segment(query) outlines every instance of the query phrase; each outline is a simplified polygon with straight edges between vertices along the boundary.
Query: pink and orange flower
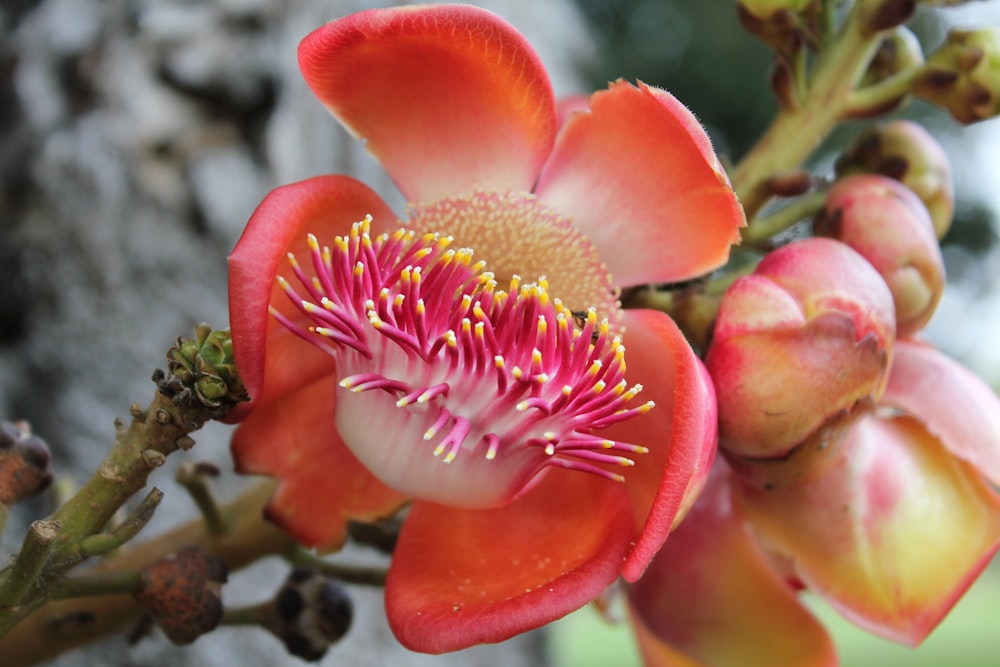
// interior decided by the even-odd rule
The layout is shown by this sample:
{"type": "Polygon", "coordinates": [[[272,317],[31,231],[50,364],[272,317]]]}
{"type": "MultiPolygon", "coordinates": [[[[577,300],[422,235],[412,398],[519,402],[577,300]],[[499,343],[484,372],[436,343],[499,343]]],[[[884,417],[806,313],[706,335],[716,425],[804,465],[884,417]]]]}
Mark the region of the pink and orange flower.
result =
{"type": "Polygon", "coordinates": [[[838,662],[829,636],[798,599],[797,591],[810,588],[860,628],[915,647],[935,628],[1000,548],[1000,398],[972,373],[922,341],[894,339],[893,298],[873,267],[840,242],[817,238],[796,242],[771,253],[754,275],[735,282],[720,306],[718,350],[708,352],[708,366],[720,398],[722,460],[717,461],[709,486],[629,593],[631,615],[648,666],[733,667],[784,665],[831,667],[838,662]],[[841,323],[821,328],[836,336],[800,335],[817,317],[841,323]],[[836,382],[822,375],[833,370],[842,380],[879,367],[881,372],[860,374],[862,382],[836,382]],[[770,371],[784,380],[752,384],[747,381],[770,371]],[[815,381],[826,393],[805,391],[815,381]],[[795,270],[804,261],[810,266],[806,273],[795,270]]]}
{"type": "Polygon", "coordinates": [[[560,125],[550,83],[534,51],[512,27],[484,10],[462,6],[423,6],[367,11],[330,22],[304,39],[299,52],[301,69],[318,98],[377,157],[412,205],[402,219],[370,188],[347,176],[320,176],[274,190],[258,207],[230,258],[230,310],[236,359],[252,400],[233,439],[238,470],[278,478],[267,514],[306,545],[333,550],[343,543],[348,520],[377,521],[409,505],[386,582],[387,616],[400,642],[416,651],[441,652],[504,639],[547,623],[590,601],[619,576],[636,580],[704,485],[716,446],[715,396],[707,373],[672,320],[658,311],[621,309],[617,299],[621,287],[690,278],[724,264],[744,216],[703,130],[689,111],[663,90],[617,81],[560,125]]]}

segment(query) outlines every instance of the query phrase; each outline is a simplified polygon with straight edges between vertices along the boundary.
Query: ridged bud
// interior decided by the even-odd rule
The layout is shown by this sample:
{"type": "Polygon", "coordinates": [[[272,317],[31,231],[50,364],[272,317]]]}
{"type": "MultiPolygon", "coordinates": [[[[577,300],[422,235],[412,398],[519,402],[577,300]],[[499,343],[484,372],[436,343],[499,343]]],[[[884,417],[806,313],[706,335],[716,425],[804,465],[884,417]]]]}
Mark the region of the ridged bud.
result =
{"type": "Polygon", "coordinates": [[[736,280],[723,296],[706,364],[714,383],[718,400],[720,447],[729,454],[754,458],[785,457],[829,420],[853,409],[858,403],[879,395],[883,389],[895,334],[895,320],[891,293],[877,271],[862,257],[846,245],[829,239],[809,238],[777,249],[762,260],[754,274],[736,280]]]}
{"type": "Polygon", "coordinates": [[[228,573],[225,563],[219,558],[198,547],[186,547],[173,554],[142,569],[142,586],[134,596],[171,641],[179,645],[189,644],[202,635],[215,629],[222,618],[223,608],[220,597],[221,584],[226,582],[228,573]]]}
{"type": "Polygon", "coordinates": [[[815,32],[815,22],[821,11],[821,4],[819,0],[739,0],[737,8],[739,21],[744,29],[758,37],[782,53],[793,53],[802,47],[815,32]]]}
{"type": "Polygon", "coordinates": [[[945,281],[944,263],[931,220],[925,206],[915,194],[898,181],[877,174],[858,174],[839,180],[829,191],[824,211],[816,219],[814,229],[816,233],[838,239],[855,249],[875,267],[891,290],[895,305],[897,334],[901,337],[910,336],[924,327],[933,315],[944,289],[945,281]]]}
{"type": "Polygon", "coordinates": [[[918,96],[947,109],[960,122],[968,124],[1000,115],[1000,27],[984,27],[973,30],[951,30],[943,46],[929,56],[923,69],[914,82],[913,92],[918,96]]]}
{"type": "Polygon", "coordinates": [[[860,134],[845,150],[836,163],[835,169],[838,179],[856,173],[877,173],[900,181],[921,199],[930,214],[937,237],[942,239],[950,227],[954,212],[954,189],[950,162],[943,149],[933,136],[918,124],[908,120],[896,120],[869,128],[860,134]]]}
{"type": "Polygon", "coordinates": [[[182,407],[192,405],[204,410],[211,419],[221,419],[236,405],[248,399],[247,393],[240,379],[233,357],[231,334],[228,330],[214,331],[204,323],[196,327],[194,339],[179,339],[167,352],[168,364],[166,378],[157,377],[159,388],[182,407]]]}
{"type": "Polygon", "coordinates": [[[32,434],[29,423],[23,421],[13,422],[0,422],[0,503],[10,505],[44,490],[52,481],[51,455],[47,445],[42,439],[32,434]]]}

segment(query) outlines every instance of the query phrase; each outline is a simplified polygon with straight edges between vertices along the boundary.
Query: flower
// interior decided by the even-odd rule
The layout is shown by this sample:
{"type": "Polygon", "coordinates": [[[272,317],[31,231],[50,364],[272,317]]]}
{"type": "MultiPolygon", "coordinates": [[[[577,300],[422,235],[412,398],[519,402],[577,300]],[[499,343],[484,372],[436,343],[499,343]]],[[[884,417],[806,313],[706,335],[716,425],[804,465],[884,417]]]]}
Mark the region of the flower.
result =
{"type": "Polygon", "coordinates": [[[647,664],[731,667],[753,665],[833,666],[838,663],[828,635],[794,595],[805,586],[829,601],[845,618],[878,635],[913,646],[919,644],[950,610],[1000,547],[1000,497],[994,488],[1000,479],[1000,399],[972,373],[925,343],[899,339],[896,343],[887,386],[877,405],[846,426],[836,425],[835,457],[820,473],[768,489],[740,478],[720,459],[705,491],[629,594],[633,621],[647,664]]]}
{"type": "Polygon", "coordinates": [[[704,133],[690,112],[663,90],[617,81],[559,126],[551,85],[533,50],[511,26],[484,10],[462,6],[423,6],[367,11],[332,22],[306,37],[299,49],[300,66],[314,93],[350,131],[362,138],[411,203],[403,228],[380,196],[348,176],[321,176],[276,189],[257,208],[230,259],[230,310],[235,358],[252,400],[232,441],[238,470],[279,479],[267,514],[305,544],[333,550],[343,543],[347,519],[374,521],[410,503],[386,581],[387,618],[400,641],[413,650],[440,652],[502,640],[560,617],[592,599],[620,575],[635,580],[702,486],[715,450],[715,396],[706,372],[672,321],[660,312],[619,309],[618,288],[697,276],[725,262],[744,216],[704,133]]]}

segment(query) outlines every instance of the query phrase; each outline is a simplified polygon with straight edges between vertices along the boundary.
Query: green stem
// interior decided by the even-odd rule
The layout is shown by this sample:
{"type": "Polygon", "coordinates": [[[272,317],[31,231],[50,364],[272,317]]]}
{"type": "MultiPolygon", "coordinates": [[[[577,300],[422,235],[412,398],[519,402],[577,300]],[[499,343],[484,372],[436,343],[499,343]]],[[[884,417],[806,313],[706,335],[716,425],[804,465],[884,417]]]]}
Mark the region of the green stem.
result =
{"type": "Polygon", "coordinates": [[[220,621],[220,625],[239,626],[260,626],[263,619],[262,611],[267,608],[270,603],[265,603],[262,605],[256,605],[234,608],[226,608],[220,621]]]}
{"type": "Polygon", "coordinates": [[[800,221],[815,214],[822,209],[826,199],[826,192],[815,192],[799,198],[771,214],[754,220],[749,227],[744,230],[743,237],[744,243],[751,245],[761,244],[800,221]]]}
{"type": "Polygon", "coordinates": [[[110,572],[64,579],[49,588],[50,599],[57,600],[108,595],[132,594],[140,589],[142,584],[141,571],[127,571],[125,572],[110,572]]]}
{"type": "Polygon", "coordinates": [[[854,91],[848,97],[846,108],[847,115],[863,117],[881,109],[910,93],[913,82],[923,67],[914,67],[899,72],[874,85],[854,91]]]}
{"type": "Polygon", "coordinates": [[[845,118],[850,107],[850,95],[867,68],[878,46],[881,33],[872,33],[863,27],[863,2],[859,0],[852,9],[839,35],[819,57],[807,95],[796,108],[781,109],[771,125],[757,144],[740,162],[732,174],[732,183],[749,219],[753,219],[771,196],[767,186],[768,179],[775,174],[788,171],[798,167],[812,154],[838,122],[845,118]]]}
{"type": "Polygon", "coordinates": [[[186,462],[179,467],[176,477],[176,481],[185,488],[198,508],[203,517],[209,530],[216,535],[223,535],[227,529],[226,522],[208,485],[204,474],[200,472],[196,463],[186,462]]]}
{"type": "Polygon", "coordinates": [[[1,537],[9,514],[9,506],[4,502],[0,501],[0,535],[1,537]]]}
{"type": "Polygon", "coordinates": [[[149,521],[164,495],[160,490],[154,487],[130,515],[120,524],[111,531],[106,533],[98,533],[87,537],[81,543],[81,551],[87,556],[104,555],[121,546],[136,536],[149,521]]]}
{"type": "Polygon", "coordinates": [[[40,583],[40,576],[51,558],[59,533],[59,522],[40,520],[32,523],[19,552],[13,564],[0,584],[0,608],[17,608],[20,604],[40,583]]]}
{"type": "Polygon", "coordinates": [[[327,561],[312,554],[298,547],[286,557],[291,564],[306,566],[324,575],[346,583],[379,587],[384,587],[387,574],[386,568],[351,566],[339,564],[327,561]]]}
{"type": "MultiPolygon", "coordinates": [[[[89,573],[136,571],[184,546],[199,545],[222,558],[233,572],[266,556],[288,554],[295,546],[295,542],[285,533],[263,519],[263,506],[275,489],[272,482],[254,484],[240,496],[221,508],[225,516],[232,517],[229,532],[221,536],[212,535],[200,517],[152,540],[128,547],[95,564],[89,573]]],[[[142,612],[137,602],[129,595],[102,595],[98,597],[66,599],[52,602],[39,609],[40,603],[34,604],[36,611],[0,638],[0,653],[4,667],[23,667],[47,661],[64,652],[120,630],[136,619],[142,612]],[[85,623],[74,619],[86,619],[85,623]]]]}

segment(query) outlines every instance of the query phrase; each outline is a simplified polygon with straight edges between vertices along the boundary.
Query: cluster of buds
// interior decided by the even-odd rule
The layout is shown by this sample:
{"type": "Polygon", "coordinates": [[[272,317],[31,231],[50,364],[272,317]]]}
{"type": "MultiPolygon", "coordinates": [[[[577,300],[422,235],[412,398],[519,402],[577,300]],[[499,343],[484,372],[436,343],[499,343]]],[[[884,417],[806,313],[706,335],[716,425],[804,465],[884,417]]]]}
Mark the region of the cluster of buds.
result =
{"type": "Polygon", "coordinates": [[[781,53],[794,53],[814,38],[816,21],[822,9],[821,0],[741,0],[738,4],[738,17],[743,28],[760,38],[781,53]]]}
{"type": "Polygon", "coordinates": [[[165,375],[158,371],[154,378],[161,392],[171,397],[176,404],[183,408],[193,407],[204,413],[207,419],[221,419],[236,405],[248,399],[234,362],[231,336],[228,331],[214,331],[206,324],[196,326],[194,338],[179,338],[167,352],[168,367],[165,375]]]}
{"type": "Polygon", "coordinates": [[[944,44],[930,56],[914,84],[914,92],[918,96],[947,109],[959,121],[966,124],[993,117],[1000,113],[1000,27],[986,27],[973,30],[952,30],[944,44]]]}

